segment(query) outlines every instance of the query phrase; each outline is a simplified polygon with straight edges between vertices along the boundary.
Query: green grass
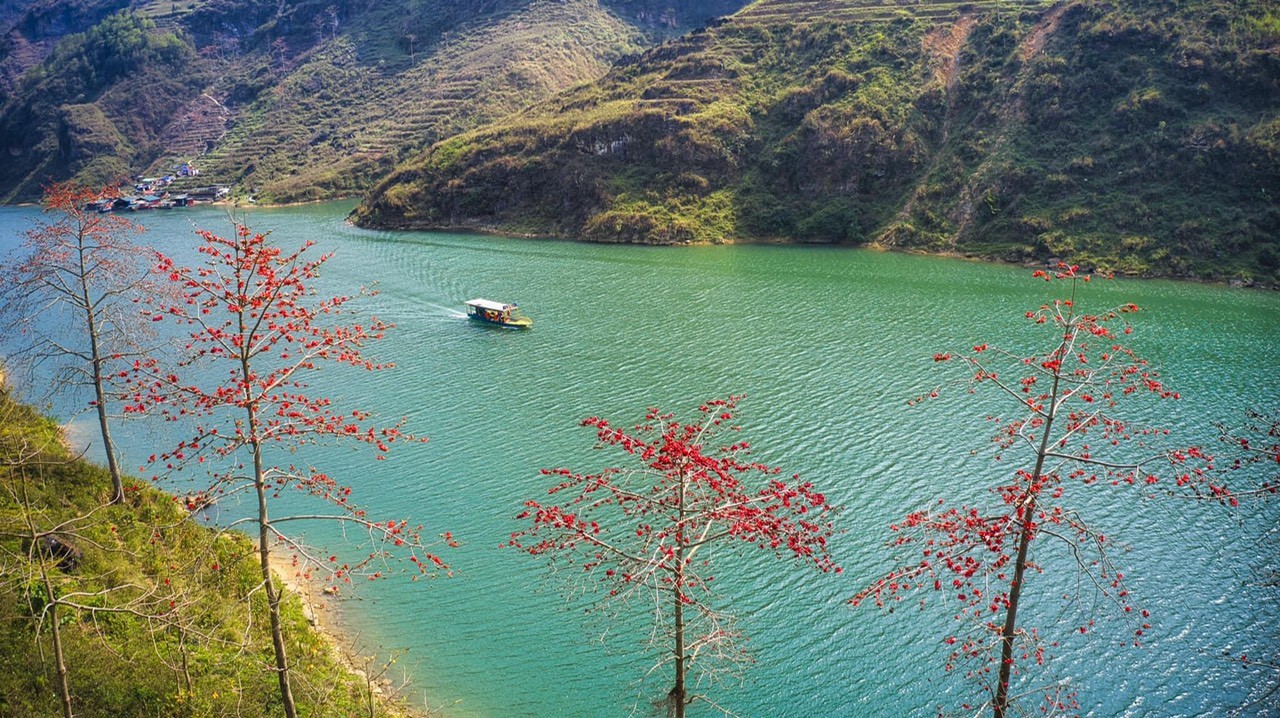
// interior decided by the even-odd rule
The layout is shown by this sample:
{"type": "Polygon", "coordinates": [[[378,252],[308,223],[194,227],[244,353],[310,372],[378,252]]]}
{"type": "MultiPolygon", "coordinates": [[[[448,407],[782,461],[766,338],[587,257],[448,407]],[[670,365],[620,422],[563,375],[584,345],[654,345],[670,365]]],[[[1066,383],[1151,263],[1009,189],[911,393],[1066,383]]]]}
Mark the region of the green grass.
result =
{"type": "MultiPolygon", "coordinates": [[[[273,716],[281,713],[276,682],[269,668],[272,652],[262,591],[254,589],[261,578],[250,541],[241,534],[218,534],[188,518],[172,497],[131,479],[126,504],[102,509],[112,486],[104,470],[67,454],[56,425],[0,390],[0,553],[5,569],[0,581],[0,715],[49,716],[61,714],[49,627],[36,621],[48,599],[28,544],[20,538],[30,517],[42,531],[61,524],[84,554],[79,566],[64,571],[49,565],[56,594],[103,608],[130,606],[165,619],[155,620],[128,613],[60,610],[59,619],[75,712],[83,716],[273,716]],[[191,681],[189,690],[182,673],[183,647],[191,681]]],[[[366,683],[338,665],[327,642],[305,622],[298,599],[290,594],[284,605],[289,654],[295,665],[294,691],[303,716],[365,716],[366,683]]],[[[380,705],[379,715],[399,715],[399,711],[380,705]]]]}

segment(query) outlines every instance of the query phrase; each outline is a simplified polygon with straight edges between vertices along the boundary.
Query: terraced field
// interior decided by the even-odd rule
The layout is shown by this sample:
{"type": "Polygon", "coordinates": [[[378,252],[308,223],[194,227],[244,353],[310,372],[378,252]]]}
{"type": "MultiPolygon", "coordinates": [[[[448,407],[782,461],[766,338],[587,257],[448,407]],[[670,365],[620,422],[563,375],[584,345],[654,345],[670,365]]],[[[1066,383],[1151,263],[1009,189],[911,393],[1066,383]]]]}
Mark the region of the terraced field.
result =
{"type": "MultiPolygon", "coordinates": [[[[378,61],[348,36],[338,36],[299,60],[277,87],[240,112],[225,134],[207,153],[196,157],[203,183],[235,185],[244,193],[273,201],[297,201],[361,192],[396,161],[441,138],[508,113],[567,86],[600,77],[618,52],[639,50],[640,36],[591,0],[537,1],[519,11],[490,23],[448,34],[437,43],[416,53],[419,61],[390,65],[378,61]]],[[[171,152],[153,166],[171,165],[186,157],[171,152]]]]}
{"type": "Polygon", "coordinates": [[[962,2],[951,0],[759,0],[733,15],[733,21],[739,24],[782,24],[797,25],[824,22],[860,23],[869,22],[881,22],[907,18],[949,19],[963,15],[999,11],[1016,11],[1027,8],[1037,8],[1052,4],[1053,0],[969,0],[962,2]]]}

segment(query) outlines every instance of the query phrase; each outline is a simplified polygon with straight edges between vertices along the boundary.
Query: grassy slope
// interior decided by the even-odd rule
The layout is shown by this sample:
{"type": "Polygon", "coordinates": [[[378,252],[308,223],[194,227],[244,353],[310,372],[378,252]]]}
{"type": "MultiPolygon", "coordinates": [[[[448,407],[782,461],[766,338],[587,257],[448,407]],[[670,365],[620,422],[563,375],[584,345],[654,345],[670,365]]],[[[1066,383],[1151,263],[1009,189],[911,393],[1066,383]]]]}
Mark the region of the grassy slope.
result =
{"type": "MultiPolygon", "coordinates": [[[[56,589],[61,596],[132,584],[146,590],[124,589],[99,605],[121,605],[126,598],[153,594],[144,602],[151,611],[163,611],[172,598],[195,631],[207,634],[208,641],[190,641],[188,659],[193,690],[185,691],[176,629],[126,614],[60,614],[76,715],[89,716],[269,716],[280,714],[275,678],[269,669],[272,652],[262,591],[251,591],[260,578],[250,543],[242,535],[220,535],[187,519],[171,497],[146,486],[133,486],[127,504],[95,512],[90,520],[78,522],[76,544],[85,552],[80,567],[65,572],[52,568],[56,589]]],[[[40,582],[29,573],[26,545],[13,535],[24,530],[18,497],[25,480],[38,525],[45,530],[72,517],[89,514],[109,496],[110,481],[104,470],[67,455],[56,425],[0,392],[0,552],[5,570],[0,575],[0,693],[0,716],[50,716],[60,714],[48,627],[37,636],[33,619],[44,595],[40,582]],[[22,445],[41,449],[24,473],[10,465],[22,445]]],[[[364,716],[365,683],[337,666],[325,641],[306,625],[298,599],[290,594],[285,603],[289,655],[296,664],[295,696],[305,716],[364,716]]]]}
{"type": "Polygon", "coordinates": [[[1022,260],[1062,257],[1119,271],[1186,276],[1251,276],[1274,283],[1280,262],[1280,213],[1273,198],[1280,192],[1280,16],[1265,3],[1242,0],[1143,0],[1136,2],[873,2],[869,0],[761,0],[716,27],[663,45],[618,66],[599,82],[570,91],[502,121],[444,141],[398,168],[356,213],[359,222],[394,227],[481,227],[610,241],[673,242],[779,238],[882,245],[1022,260]]]}

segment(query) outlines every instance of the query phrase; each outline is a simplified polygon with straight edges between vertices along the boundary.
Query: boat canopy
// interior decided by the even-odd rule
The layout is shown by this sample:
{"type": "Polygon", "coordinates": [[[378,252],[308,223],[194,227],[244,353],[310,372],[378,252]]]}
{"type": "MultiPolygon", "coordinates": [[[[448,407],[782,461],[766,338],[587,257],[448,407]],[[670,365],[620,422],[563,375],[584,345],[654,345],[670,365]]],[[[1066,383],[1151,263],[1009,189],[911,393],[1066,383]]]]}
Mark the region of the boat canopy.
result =
{"type": "Polygon", "coordinates": [[[485,310],[501,312],[516,308],[516,305],[510,304],[484,299],[474,299],[465,302],[466,305],[485,310]]]}

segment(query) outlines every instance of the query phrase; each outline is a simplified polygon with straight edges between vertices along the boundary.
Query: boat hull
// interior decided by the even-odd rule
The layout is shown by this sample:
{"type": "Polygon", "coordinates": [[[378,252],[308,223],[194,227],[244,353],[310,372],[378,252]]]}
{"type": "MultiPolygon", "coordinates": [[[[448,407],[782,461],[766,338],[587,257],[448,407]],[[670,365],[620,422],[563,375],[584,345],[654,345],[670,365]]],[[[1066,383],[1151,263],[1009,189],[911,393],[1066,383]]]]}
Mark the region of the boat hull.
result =
{"type": "Polygon", "coordinates": [[[502,320],[492,320],[480,315],[473,314],[468,316],[471,320],[484,325],[518,329],[526,329],[531,328],[533,324],[532,320],[526,317],[522,317],[506,321],[502,320]]]}

